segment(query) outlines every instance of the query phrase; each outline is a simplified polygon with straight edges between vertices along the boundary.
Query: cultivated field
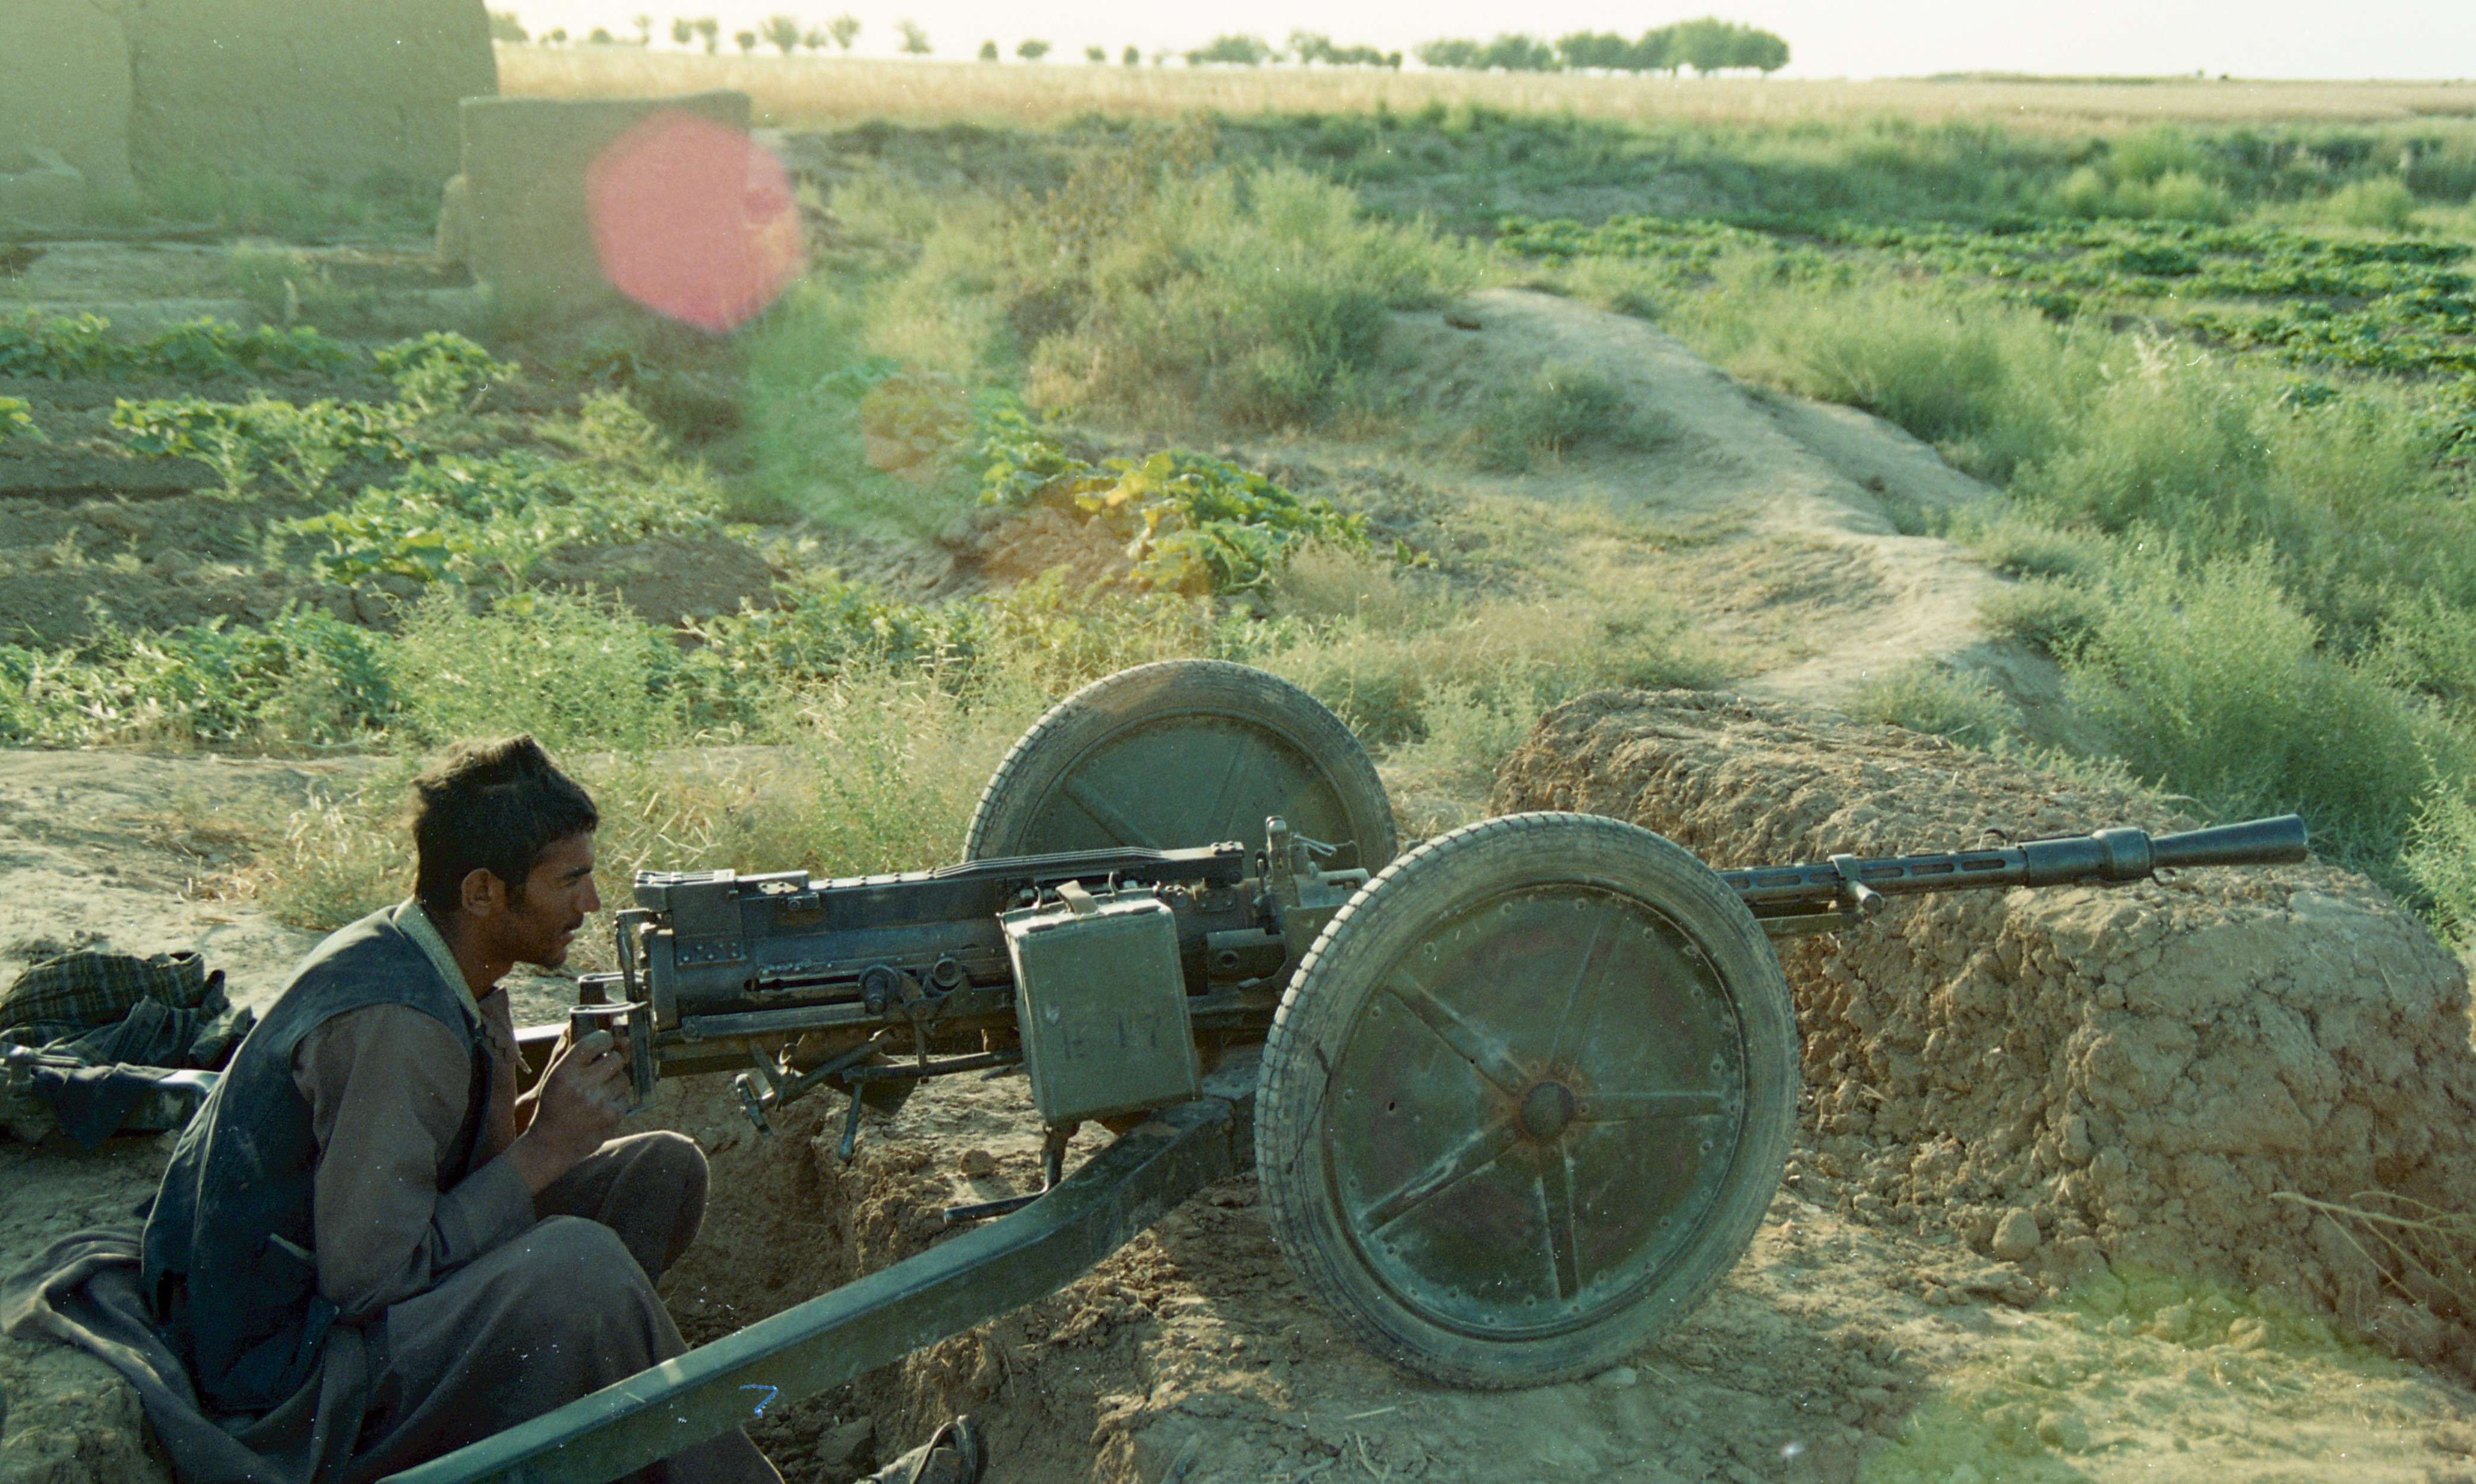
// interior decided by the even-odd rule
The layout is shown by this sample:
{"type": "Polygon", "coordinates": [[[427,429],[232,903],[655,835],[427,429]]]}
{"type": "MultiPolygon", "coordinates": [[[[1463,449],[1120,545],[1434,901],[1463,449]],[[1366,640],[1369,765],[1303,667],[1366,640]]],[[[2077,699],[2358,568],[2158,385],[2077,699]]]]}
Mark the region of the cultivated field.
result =
{"type": "Polygon", "coordinates": [[[2476,117],[2476,83],[2300,83],[2185,79],[2061,81],[1964,78],[1853,82],[1345,69],[1086,65],[1064,62],[996,65],[962,61],[716,55],[618,46],[546,47],[503,44],[498,49],[502,91],[515,96],[646,96],[721,87],[748,91],[763,122],[791,130],[837,128],[876,119],[911,124],[956,122],[1048,126],[1089,115],[1171,121],[1196,111],[1231,115],[1395,111],[1473,105],[1514,112],[1557,113],[1627,123],[1832,124],[1886,116],[1921,124],[1992,123],[2062,136],[2110,133],[2160,122],[2217,124],[2379,123],[2476,117]]]}

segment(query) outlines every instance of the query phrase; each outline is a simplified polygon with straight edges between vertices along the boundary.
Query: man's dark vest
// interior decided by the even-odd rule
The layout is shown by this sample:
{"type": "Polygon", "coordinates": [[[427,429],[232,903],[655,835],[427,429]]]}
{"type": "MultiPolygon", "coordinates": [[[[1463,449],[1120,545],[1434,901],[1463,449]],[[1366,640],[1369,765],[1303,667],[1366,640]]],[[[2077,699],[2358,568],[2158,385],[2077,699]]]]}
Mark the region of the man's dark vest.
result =
{"type": "Polygon", "coordinates": [[[144,1226],[142,1288],[210,1412],[260,1413],[278,1405],[312,1375],[336,1311],[317,1291],[312,1177],[318,1157],[310,1104],[292,1081],[294,1050],[318,1025],[349,1011],[382,1003],[409,1005],[447,1025],[466,1047],[473,1066],[465,1119],[436,1179],[442,1193],[464,1178],[492,1085],[489,1054],[460,991],[447,983],[419,943],[393,924],[391,907],[366,917],[328,938],[302,963],[282,995],[243,1042],[216,1088],[180,1138],[144,1226]]]}

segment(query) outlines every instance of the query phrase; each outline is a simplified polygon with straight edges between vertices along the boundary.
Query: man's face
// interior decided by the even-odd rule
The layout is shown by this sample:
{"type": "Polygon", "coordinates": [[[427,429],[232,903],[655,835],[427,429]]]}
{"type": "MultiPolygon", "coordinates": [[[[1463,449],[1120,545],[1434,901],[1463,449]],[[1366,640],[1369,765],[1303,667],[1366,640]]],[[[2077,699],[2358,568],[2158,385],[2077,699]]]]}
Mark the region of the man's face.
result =
{"type": "Polygon", "coordinates": [[[601,904],[594,883],[595,850],[593,834],[583,832],[546,847],[528,875],[521,895],[510,898],[498,921],[496,948],[507,957],[545,968],[556,968],[563,962],[576,930],[601,904]]]}

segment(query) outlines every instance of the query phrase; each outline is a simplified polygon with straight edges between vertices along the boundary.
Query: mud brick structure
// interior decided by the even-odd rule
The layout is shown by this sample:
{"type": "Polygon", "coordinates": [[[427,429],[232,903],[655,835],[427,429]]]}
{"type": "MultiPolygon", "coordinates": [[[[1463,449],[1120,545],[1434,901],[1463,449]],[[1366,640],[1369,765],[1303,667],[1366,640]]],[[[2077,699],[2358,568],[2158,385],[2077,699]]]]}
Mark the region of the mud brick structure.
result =
{"type": "Polygon", "coordinates": [[[461,263],[512,306],[531,311],[561,314],[608,307],[620,302],[604,278],[588,215],[587,176],[593,161],[616,140],[656,111],[682,111],[745,134],[751,122],[751,100],[745,92],[722,90],[668,98],[575,100],[473,97],[461,104],[462,170],[446,187],[438,231],[438,255],[449,263],[461,263]]]}
{"type": "Polygon", "coordinates": [[[433,189],[458,167],[458,100],[497,92],[496,66],[481,0],[12,0],[0,10],[0,226],[53,219],[62,212],[62,169],[75,171],[87,190],[123,190],[151,174],[187,169],[261,170],[350,182],[380,173],[433,189]]]}

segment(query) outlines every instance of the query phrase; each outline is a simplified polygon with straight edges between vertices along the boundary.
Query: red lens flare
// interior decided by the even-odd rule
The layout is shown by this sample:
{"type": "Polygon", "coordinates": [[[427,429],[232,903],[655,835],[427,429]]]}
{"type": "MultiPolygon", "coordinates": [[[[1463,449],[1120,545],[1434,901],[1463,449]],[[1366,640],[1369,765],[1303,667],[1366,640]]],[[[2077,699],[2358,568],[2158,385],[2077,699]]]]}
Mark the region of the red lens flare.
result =
{"type": "Polygon", "coordinates": [[[772,151],[738,130],[680,111],[663,111],[644,119],[606,148],[587,170],[588,210],[601,270],[613,288],[656,312],[718,334],[734,329],[758,313],[797,278],[805,262],[804,234],[789,176],[772,151]]]}

